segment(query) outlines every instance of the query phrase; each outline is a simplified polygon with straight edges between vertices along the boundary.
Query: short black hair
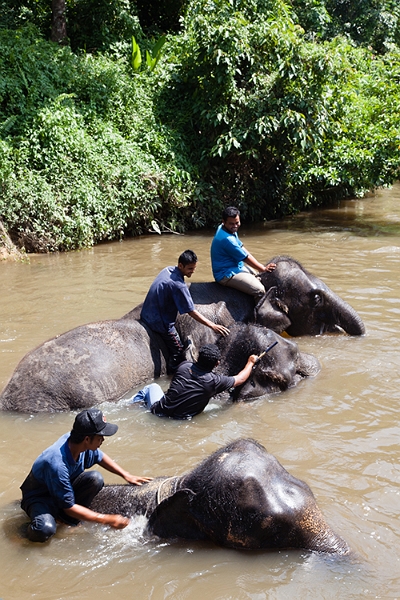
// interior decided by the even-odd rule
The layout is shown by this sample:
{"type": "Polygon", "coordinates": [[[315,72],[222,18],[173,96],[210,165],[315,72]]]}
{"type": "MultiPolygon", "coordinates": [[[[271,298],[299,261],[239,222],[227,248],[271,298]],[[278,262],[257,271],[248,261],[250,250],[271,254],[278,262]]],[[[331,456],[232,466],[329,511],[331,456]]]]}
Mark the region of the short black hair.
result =
{"type": "Polygon", "coordinates": [[[229,206],[224,208],[222,215],[222,220],[225,221],[229,218],[231,217],[235,218],[236,216],[240,216],[240,212],[239,209],[233,206],[229,206]]]}
{"type": "Polygon", "coordinates": [[[220,349],[214,344],[208,344],[204,345],[200,348],[197,363],[199,367],[206,371],[211,371],[217,364],[221,357],[220,349]]]}
{"type": "Polygon", "coordinates": [[[84,441],[85,438],[88,437],[92,439],[93,439],[96,434],[90,435],[86,435],[79,433],[78,433],[72,429],[70,433],[69,440],[71,443],[75,444],[79,444],[84,441]]]}
{"type": "Polygon", "coordinates": [[[178,264],[183,264],[181,265],[186,266],[189,264],[197,263],[197,256],[194,251],[190,250],[186,250],[179,256],[178,260],[178,264]]]}

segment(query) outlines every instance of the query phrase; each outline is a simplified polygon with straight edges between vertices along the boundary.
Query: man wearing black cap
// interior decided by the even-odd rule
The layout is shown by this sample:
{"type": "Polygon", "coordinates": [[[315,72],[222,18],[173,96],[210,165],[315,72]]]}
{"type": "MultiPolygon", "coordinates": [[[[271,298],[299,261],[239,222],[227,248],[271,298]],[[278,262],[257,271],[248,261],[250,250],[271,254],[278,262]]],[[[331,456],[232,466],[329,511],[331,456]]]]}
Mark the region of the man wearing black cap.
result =
{"type": "Polygon", "coordinates": [[[139,485],[150,480],[150,478],[133,476],[122,468],[100,449],[105,436],[110,436],[116,433],[118,426],[107,422],[102,412],[96,408],[83,411],[76,416],[71,432],[64,435],[42,453],[35,461],[29,474],[21,486],[22,494],[21,506],[31,519],[27,534],[30,540],[36,542],[46,542],[56,531],[57,521],[76,526],[82,520],[98,522],[109,525],[117,529],[122,529],[128,525],[129,519],[117,514],[99,514],[87,508],[94,497],[104,485],[103,477],[98,471],[84,472],[96,463],[109,471],[120,476],[129,483],[139,485]]]}

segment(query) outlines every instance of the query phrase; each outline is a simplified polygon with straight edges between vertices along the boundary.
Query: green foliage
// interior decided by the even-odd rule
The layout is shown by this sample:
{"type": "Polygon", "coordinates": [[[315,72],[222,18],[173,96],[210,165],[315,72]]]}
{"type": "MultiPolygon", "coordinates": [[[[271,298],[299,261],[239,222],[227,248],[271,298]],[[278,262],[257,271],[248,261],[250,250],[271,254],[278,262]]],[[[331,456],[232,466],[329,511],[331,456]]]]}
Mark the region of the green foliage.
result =
{"type": "MultiPolygon", "coordinates": [[[[71,47],[75,51],[82,49],[88,52],[103,51],[122,39],[128,39],[133,32],[138,32],[140,28],[136,10],[136,0],[66,0],[67,33],[71,47]]],[[[51,0],[0,0],[0,28],[16,29],[32,25],[38,28],[46,39],[50,37],[51,23],[51,0]]]]}
{"type": "MultiPolygon", "coordinates": [[[[154,70],[160,58],[162,53],[162,49],[166,41],[166,36],[162,35],[156,42],[151,45],[150,50],[146,49],[146,64],[150,71],[154,70]]],[[[132,53],[131,62],[134,72],[139,72],[141,68],[142,64],[141,50],[133,35],[132,37],[132,53]]]]}
{"type": "MultiPolygon", "coordinates": [[[[69,11],[91,7],[92,26],[99,14],[107,15],[100,31],[87,33],[96,48],[107,48],[107,52],[79,52],[47,42],[34,25],[20,27],[25,14],[38,15],[46,2],[30,0],[21,5],[11,0],[3,24],[19,17],[19,29],[0,28],[0,218],[15,240],[29,251],[70,249],[145,231],[179,230],[216,223],[225,204],[238,204],[246,218],[257,220],[278,217],[337,198],[360,195],[377,186],[390,185],[400,174],[400,53],[392,27],[385,27],[382,56],[365,46],[357,47],[349,34],[329,38],[339,22],[327,0],[296,0],[293,11],[283,0],[191,0],[187,5],[179,34],[145,38],[128,0],[98,1],[96,15],[94,0],[69,0],[69,11]],[[117,7],[126,7],[125,16],[116,12],[117,7]],[[154,69],[163,53],[162,68],[154,69]],[[139,62],[143,51],[147,61],[139,62]],[[141,76],[131,76],[134,68],[141,76]]],[[[364,13],[366,42],[368,38],[368,15],[364,13]]],[[[390,16],[396,13],[397,5],[392,5],[390,16]]],[[[362,6],[372,8],[374,0],[362,6]]]]}
{"type": "MultiPolygon", "coordinates": [[[[180,38],[181,64],[174,76],[174,88],[165,90],[164,107],[180,105],[191,116],[182,125],[185,138],[197,160],[202,187],[196,198],[197,214],[215,217],[225,203],[239,204],[246,214],[256,219],[276,217],[322,202],[330,197],[364,193],[365,189],[392,182],[397,175],[400,162],[398,143],[399,128],[397,87],[385,85],[385,96],[377,97],[372,85],[371,60],[379,71],[378,80],[390,81],[393,71],[387,72],[387,65],[367,51],[357,51],[344,41],[337,40],[322,45],[306,41],[302,29],[296,25],[286,5],[280,2],[208,1],[191,2],[185,23],[185,34],[180,38]],[[389,136],[385,134],[378,116],[391,125],[389,136]]],[[[171,124],[177,120],[167,107],[165,112],[171,124]]],[[[393,54],[391,59],[397,68],[399,56],[393,54]]]]}
{"type": "Polygon", "coordinates": [[[41,30],[45,36],[49,35],[51,24],[51,2],[48,0],[18,0],[0,0],[0,28],[16,29],[25,26],[29,24],[33,24],[41,30]]]}
{"type": "Polygon", "coordinates": [[[132,67],[135,72],[138,72],[140,69],[142,61],[140,48],[135,39],[133,35],[132,38],[132,54],[131,61],[132,67]]]}
{"type": "Polygon", "coordinates": [[[154,70],[160,58],[162,53],[162,49],[166,41],[166,36],[162,35],[154,44],[150,50],[150,51],[146,50],[146,61],[148,68],[149,66],[150,72],[154,70]]]}
{"type": "Polygon", "coordinates": [[[305,30],[310,39],[317,37],[323,39],[331,39],[339,35],[345,36],[358,45],[371,46],[376,52],[383,53],[390,49],[392,44],[400,45],[400,3],[396,0],[293,0],[293,7],[300,24],[305,30]]]}
{"type": "Polygon", "coordinates": [[[42,41],[33,28],[19,32],[0,32],[0,135],[0,214],[13,237],[30,252],[74,248],[147,230],[154,219],[170,228],[179,213],[183,223],[191,183],[189,175],[180,168],[160,127],[155,121],[152,100],[148,92],[153,83],[144,74],[134,87],[126,63],[114,61],[106,57],[76,56],[70,50],[42,41]]]}
{"type": "Polygon", "coordinates": [[[73,50],[83,49],[87,52],[103,51],[122,39],[129,39],[133,32],[139,32],[139,23],[136,13],[136,2],[132,0],[67,0],[67,33],[73,50]]]}

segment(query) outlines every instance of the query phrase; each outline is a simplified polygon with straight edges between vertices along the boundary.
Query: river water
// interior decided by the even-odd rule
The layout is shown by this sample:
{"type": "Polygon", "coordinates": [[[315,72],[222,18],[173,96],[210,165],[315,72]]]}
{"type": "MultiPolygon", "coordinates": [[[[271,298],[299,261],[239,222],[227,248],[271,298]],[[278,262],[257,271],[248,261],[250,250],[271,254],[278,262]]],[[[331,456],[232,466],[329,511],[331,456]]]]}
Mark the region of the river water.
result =
{"type": "MultiPolygon", "coordinates": [[[[322,279],[361,314],[368,330],[364,337],[333,336],[296,338],[301,349],[318,357],[323,368],[316,378],[303,381],[297,388],[250,403],[221,408],[213,401],[195,420],[182,422],[156,418],[142,408],[123,402],[101,406],[110,421],[119,424],[119,433],[105,441],[103,449],[133,474],[153,476],[182,474],[217,448],[237,438],[250,435],[266,446],[287,470],[310,485],[329,524],[352,546],[354,557],[334,558],[302,551],[233,551],[207,543],[151,541],[142,537],[143,520],[136,519],[122,532],[91,523],[74,529],[60,528],[49,544],[35,545],[20,537],[20,528],[26,520],[18,504],[19,487],[37,455],[70,428],[75,414],[28,415],[1,413],[0,520],[0,599],[5,600],[36,598],[43,600],[165,599],[218,600],[400,598],[400,426],[399,422],[400,318],[399,278],[400,270],[400,185],[362,200],[346,201],[334,207],[251,228],[243,226],[239,233],[247,248],[262,261],[276,254],[289,254],[322,279]]],[[[86,322],[119,317],[143,300],[150,283],[163,266],[176,264],[177,255],[186,248],[194,248],[200,259],[193,281],[211,280],[209,248],[213,232],[206,230],[184,236],[152,235],[67,254],[31,256],[29,263],[0,263],[0,390],[24,354],[50,337],[86,322]]],[[[106,482],[119,482],[118,478],[104,471],[106,482]]]]}

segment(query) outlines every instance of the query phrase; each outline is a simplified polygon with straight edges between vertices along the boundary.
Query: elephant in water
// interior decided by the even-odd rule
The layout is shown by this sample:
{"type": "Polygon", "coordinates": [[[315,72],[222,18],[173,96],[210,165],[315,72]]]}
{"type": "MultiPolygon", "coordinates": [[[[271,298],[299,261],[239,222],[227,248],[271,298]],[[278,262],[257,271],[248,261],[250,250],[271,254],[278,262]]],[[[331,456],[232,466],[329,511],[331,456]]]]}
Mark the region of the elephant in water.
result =
{"type": "MultiPolygon", "coordinates": [[[[49,340],[27,354],[20,362],[0,397],[0,409],[28,412],[76,410],[90,407],[105,401],[116,401],[130,390],[166,373],[166,349],[160,336],[148,329],[140,320],[140,305],[120,319],[99,322],[83,325],[49,340]]],[[[252,297],[214,283],[193,283],[190,288],[197,309],[215,322],[230,327],[237,321],[248,323],[254,321],[279,333],[285,330],[292,335],[317,334],[342,330],[353,335],[364,334],[364,326],[358,314],[317,278],[308,274],[294,259],[277,257],[272,260],[278,265],[274,272],[262,274],[268,291],[255,309],[252,297]]],[[[192,338],[194,353],[204,342],[215,341],[214,332],[203,326],[184,315],[177,320],[177,328],[192,338]]]]}
{"type": "Polygon", "coordinates": [[[236,401],[244,401],[267,394],[280,392],[295,386],[305,377],[317,375],[320,370],[320,365],[317,359],[312,355],[300,352],[296,343],[282,337],[273,331],[258,325],[237,323],[230,326],[230,335],[226,337],[220,337],[216,342],[221,351],[221,363],[215,370],[225,375],[234,375],[243,369],[250,354],[262,355],[267,349],[271,348],[253,368],[252,374],[246,382],[232,391],[232,399],[236,401]]]}
{"type": "Polygon", "coordinates": [[[275,270],[259,274],[267,293],[254,308],[253,298],[236,290],[213,283],[192,283],[190,287],[191,294],[199,312],[212,315],[215,304],[225,302],[227,309],[233,320],[261,324],[279,333],[285,332],[291,336],[312,335],[320,335],[326,333],[346,333],[353,336],[364,335],[365,326],[357,312],[337,295],[320,279],[306,271],[298,261],[286,256],[276,256],[268,261],[276,264],[275,270]]]}
{"type": "MultiPolygon", "coordinates": [[[[140,321],[128,319],[126,324],[124,318],[118,321],[108,321],[80,327],[47,342],[24,357],[0,398],[3,409],[25,412],[50,412],[88,408],[103,401],[116,401],[134,386],[166,372],[166,363],[155,338],[156,334],[146,330],[140,321]]],[[[216,340],[221,348],[222,360],[218,368],[220,372],[228,375],[235,374],[241,370],[250,354],[260,354],[276,341],[280,342],[255,365],[251,378],[244,385],[234,389],[234,400],[244,400],[279,391],[295,385],[304,377],[316,375],[320,369],[319,361],[311,355],[299,352],[297,344],[261,326],[239,323],[233,323],[229,337],[216,340]]]]}
{"type": "Polygon", "coordinates": [[[94,499],[90,508],[101,513],[118,513],[127,516],[144,515],[148,518],[147,533],[163,538],[180,538],[200,540],[210,540],[222,546],[233,548],[259,549],[300,548],[313,551],[344,555],[350,552],[349,546],[327,524],[308,485],[287,472],[276,459],[259,443],[251,439],[240,439],[216,451],[190,472],[178,477],[160,477],[140,487],[125,485],[106,485],[94,499]]]}

